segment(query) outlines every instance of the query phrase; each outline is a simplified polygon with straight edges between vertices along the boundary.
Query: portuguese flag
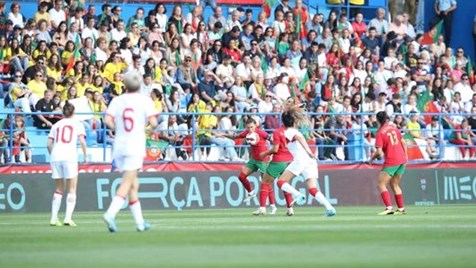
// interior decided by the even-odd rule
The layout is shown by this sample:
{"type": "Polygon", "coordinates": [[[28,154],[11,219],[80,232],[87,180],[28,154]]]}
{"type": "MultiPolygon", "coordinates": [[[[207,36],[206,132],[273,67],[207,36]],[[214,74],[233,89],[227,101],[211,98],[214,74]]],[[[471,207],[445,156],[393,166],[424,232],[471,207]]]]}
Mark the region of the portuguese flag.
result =
{"type": "Polygon", "coordinates": [[[169,143],[163,140],[146,139],[146,157],[143,159],[146,161],[158,161],[160,157],[165,150],[169,143]]]}
{"type": "Polygon", "coordinates": [[[408,133],[406,133],[403,137],[404,141],[405,140],[407,147],[407,152],[408,160],[411,160],[424,159],[423,153],[422,153],[420,148],[414,138],[408,133]]]}
{"type": "Polygon", "coordinates": [[[469,81],[472,86],[474,84],[476,79],[475,78],[473,64],[472,60],[469,56],[468,58],[467,69],[466,71],[469,78],[469,81]]]}
{"type": "Polygon", "coordinates": [[[424,120],[426,124],[430,124],[432,115],[425,115],[427,113],[439,113],[438,109],[434,103],[432,98],[428,89],[427,88],[420,97],[418,101],[417,106],[418,110],[422,112],[424,114],[424,120]]]}
{"type": "Polygon", "coordinates": [[[69,71],[73,68],[75,64],[77,59],[80,59],[79,47],[80,43],[80,37],[78,33],[76,36],[75,44],[75,48],[73,54],[74,55],[70,58],[68,63],[66,67],[63,72],[63,75],[67,75],[69,71]]]}
{"type": "Polygon", "coordinates": [[[306,86],[310,79],[309,78],[309,73],[307,70],[304,76],[300,82],[299,84],[299,88],[302,93],[305,90],[306,86]]]}
{"type": "Polygon", "coordinates": [[[420,42],[421,45],[430,45],[436,43],[437,43],[438,39],[441,34],[443,24],[443,20],[440,20],[432,29],[424,34],[422,39],[420,42]]]}
{"type": "Polygon", "coordinates": [[[276,5],[277,1],[278,0],[264,0],[263,3],[263,9],[266,14],[267,17],[269,18],[271,14],[271,12],[274,6],[276,5]]]}

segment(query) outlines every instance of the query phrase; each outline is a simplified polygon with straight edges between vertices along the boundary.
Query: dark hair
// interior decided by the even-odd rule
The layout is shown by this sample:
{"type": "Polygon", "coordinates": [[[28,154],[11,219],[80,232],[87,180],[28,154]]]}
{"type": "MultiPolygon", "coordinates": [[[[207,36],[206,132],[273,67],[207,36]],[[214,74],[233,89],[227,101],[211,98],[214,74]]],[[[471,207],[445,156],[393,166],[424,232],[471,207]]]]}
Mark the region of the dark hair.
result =
{"type": "Polygon", "coordinates": [[[257,125],[256,121],[252,118],[251,117],[247,119],[245,123],[245,125],[252,124],[253,124],[257,125]]]}
{"type": "Polygon", "coordinates": [[[389,118],[386,112],[385,111],[381,111],[377,113],[376,118],[377,116],[377,121],[382,125],[386,123],[389,119],[389,118]]]}
{"type": "Polygon", "coordinates": [[[63,108],[63,114],[65,118],[68,118],[73,116],[75,109],[74,105],[72,104],[67,100],[66,100],[64,105],[63,108]]]}

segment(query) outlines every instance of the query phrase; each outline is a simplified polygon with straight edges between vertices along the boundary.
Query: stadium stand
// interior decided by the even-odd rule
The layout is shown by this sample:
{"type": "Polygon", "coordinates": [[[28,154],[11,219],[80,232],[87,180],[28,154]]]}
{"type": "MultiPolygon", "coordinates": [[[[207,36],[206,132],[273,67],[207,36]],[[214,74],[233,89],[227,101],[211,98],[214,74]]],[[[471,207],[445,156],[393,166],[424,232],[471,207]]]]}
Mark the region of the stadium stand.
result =
{"type": "Polygon", "coordinates": [[[28,136],[29,145],[19,149],[20,160],[37,163],[48,162],[49,156],[45,148],[48,128],[35,114],[54,115],[66,100],[73,101],[86,128],[90,162],[109,162],[114,134],[102,124],[102,115],[111,99],[125,91],[121,75],[130,69],[143,73],[144,83],[140,93],[151,97],[158,112],[160,125],[148,139],[147,161],[241,161],[247,158],[248,145],[241,140],[232,141],[222,137],[220,133],[242,131],[245,120],[252,116],[269,134],[279,125],[280,113],[289,102],[304,105],[309,113],[310,126],[301,126],[311,145],[315,147],[321,161],[367,161],[373,149],[373,139],[376,129],[375,112],[386,110],[403,133],[411,149],[410,160],[473,160],[476,137],[476,92],[473,63],[462,47],[449,47],[442,35],[428,37],[431,32],[417,32],[409,21],[413,15],[400,12],[389,22],[386,12],[387,0],[351,1],[343,5],[340,1],[264,1],[248,1],[237,7],[230,1],[218,2],[218,8],[213,10],[207,5],[194,6],[194,1],[182,1],[176,5],[169,3],[93,3],[89,5],[76,1],[67,4],[60,0],[51,3],[0,2],[0,21],[6,21],[0,30],[0,56],[2,95],[0,102],[1,149],[7,157],[0,160],[3,164],[16,162],[15,132],[28,136]],[[50,91],[55,95],[51,101],[44,98],[44,91],[50,91]],[[24,126],[12,124],[11,119],[24,120],[24,126]],[[26,159],[25,152],[30,147],[32,159],[26,159]]]}

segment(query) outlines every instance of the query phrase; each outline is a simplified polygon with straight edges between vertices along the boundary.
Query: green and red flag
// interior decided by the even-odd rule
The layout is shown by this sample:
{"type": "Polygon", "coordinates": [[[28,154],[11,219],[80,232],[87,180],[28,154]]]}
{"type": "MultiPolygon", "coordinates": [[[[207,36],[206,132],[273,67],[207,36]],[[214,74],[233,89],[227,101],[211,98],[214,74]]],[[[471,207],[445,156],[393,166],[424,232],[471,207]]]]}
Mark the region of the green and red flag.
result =
{"type": "Polygon", "coordinates": [[[418,101],[417,106],[418,110],[423,113],[424,120],[426,124],[430,124],[432,115],[431,113],[438,113],[440,112],[436,105],[435,105],[428,89],[426,89],[420,97],[418,101]]]}
{"type": "Polygon", "coordinates": [[[76,60],[80,59],[79,47],[80,43],[80,38],[78,33],[76,36],[75,44],[75,48],[73,52],[73,56],[70,58],[66,67],[64,70],[63,75],[67,75],[69,71],[73,68],[76,62],[76,60]]]}
{"type": "Polygon", "coordinates": [[[277,2],[277,0],[264,0],[263,3],[263,9],[268,19],[270,17],[272,9],[273,9],[277,2]]]}
{"type": "Polygon", "coordinates": [[[302,93],[305,90],[306,86],[310,79],[309,78],[309,73],[307,70],[304,76],[301,80],[299,84],[299,89],[302,93]]]}
{"type": "Polygon", "coordinates": [[[424,34],[422,39],[420,42],[421,45],[430,45],[438,42],[438,39],[441,34],[443,24],[443,20],[440,20],[432,29],[424,34]]]}
{"type": "Polygon", "coordinates": [[[468,58],[467,69],[466,71],[469,78],[469,82],[471,83],[472,86],[474,84],[476,79],[475,78],[473,64],[472,60],[469,56],[468,58]]]}
{"type": "Polygon", "coordinates": [[[155,161],[159,160],[162,154],[165,150],[169,144],[169,143],[163,140],[147,139],[146,142],[146,157],[143,159],[146,161],[155,161]]]}
{"type": "Polygon", "coordinates": [[[419,146],[412,135],[408,133],[406,133],[403,137],[404,141],[405,140],[407,147],[407,154],[408,160],[413,160],[424,159],[424,156],[419,146]]]}

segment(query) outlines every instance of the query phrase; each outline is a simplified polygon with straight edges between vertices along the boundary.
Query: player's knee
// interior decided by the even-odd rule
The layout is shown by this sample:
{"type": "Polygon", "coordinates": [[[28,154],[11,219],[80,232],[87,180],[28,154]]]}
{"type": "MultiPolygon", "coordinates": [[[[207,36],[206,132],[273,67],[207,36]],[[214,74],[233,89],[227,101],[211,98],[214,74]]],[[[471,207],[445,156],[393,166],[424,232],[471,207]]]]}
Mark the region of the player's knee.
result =
{"type": "Polygon", "coordinates": [[[311,188],[308,190],[311,195],[314,196],[318,193],[318,192],[317,188],[311,188]]]}

